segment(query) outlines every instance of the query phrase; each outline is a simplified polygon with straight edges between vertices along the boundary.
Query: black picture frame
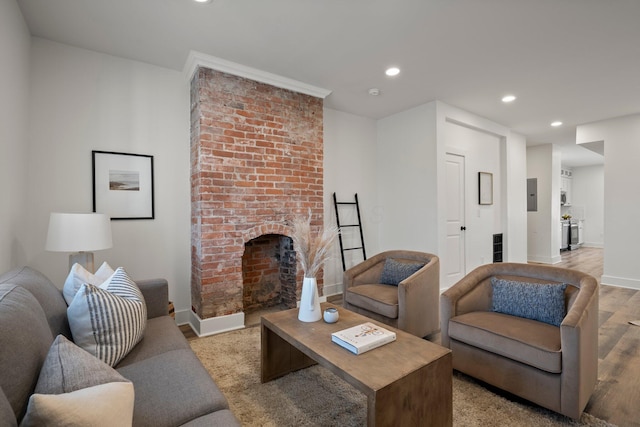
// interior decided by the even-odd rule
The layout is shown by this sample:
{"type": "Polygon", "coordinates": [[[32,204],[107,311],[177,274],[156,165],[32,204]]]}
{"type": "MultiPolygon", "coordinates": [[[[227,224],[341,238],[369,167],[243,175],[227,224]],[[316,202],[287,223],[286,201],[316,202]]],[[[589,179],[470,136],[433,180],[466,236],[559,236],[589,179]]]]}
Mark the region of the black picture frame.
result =
{"type": "Polygon", "coordinates": [[[493,205],[493,174],[488,172],[478,172],[479,192],[479,205],[493,205]]]}
{"type": "Polygon", "coordinates": [[[155,219],[154,186],[154,160],[152,155],[93,150],[92,155],[93,212],[108,214],[112,220],[132,220],[155,219]]]}

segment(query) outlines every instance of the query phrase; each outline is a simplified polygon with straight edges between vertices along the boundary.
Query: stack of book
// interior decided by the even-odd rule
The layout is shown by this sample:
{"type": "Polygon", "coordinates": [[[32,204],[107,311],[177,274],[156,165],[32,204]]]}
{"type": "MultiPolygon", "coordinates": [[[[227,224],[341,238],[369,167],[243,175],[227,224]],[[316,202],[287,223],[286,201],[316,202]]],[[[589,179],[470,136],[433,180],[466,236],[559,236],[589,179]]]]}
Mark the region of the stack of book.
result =
{"type": "Polygon", "coordinates": [[[395,332],[390,331],[374,324],[370,322],[369,322],[332,333],[332,341],[347,349],[355,354],[360,354],[396,340],[396,336],[395,332]]]}

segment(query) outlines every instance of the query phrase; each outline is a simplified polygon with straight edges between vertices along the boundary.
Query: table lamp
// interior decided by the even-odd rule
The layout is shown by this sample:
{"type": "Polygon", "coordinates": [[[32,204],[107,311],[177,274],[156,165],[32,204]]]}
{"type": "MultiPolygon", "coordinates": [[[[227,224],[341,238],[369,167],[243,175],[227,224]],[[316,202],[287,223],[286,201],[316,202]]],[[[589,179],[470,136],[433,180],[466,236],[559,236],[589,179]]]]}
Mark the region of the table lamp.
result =
{"type": "Polygon", "coordinates": [[[47,239],[45,249],[49,251],[60,252],[72,252],[69,256],[69,270],[76,262],[92,273],[95,272],[93,251],[107,249],[112,247],[112,243],[110,219],[107,215],[95,213],[51,213],[49,223],[47,239]]]}

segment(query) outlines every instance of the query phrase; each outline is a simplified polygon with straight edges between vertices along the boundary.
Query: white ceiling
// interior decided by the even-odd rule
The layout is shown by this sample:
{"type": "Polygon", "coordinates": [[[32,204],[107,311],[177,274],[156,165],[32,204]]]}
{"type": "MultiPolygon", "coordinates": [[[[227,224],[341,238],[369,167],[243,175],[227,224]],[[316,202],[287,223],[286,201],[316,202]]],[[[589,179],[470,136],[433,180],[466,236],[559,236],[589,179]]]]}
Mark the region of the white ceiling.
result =
{"type": "Polygon", "coordinates": [[[327,107],[373,118],[380,118],[436,99],[493,120],[526,136],[529,145],[552,143],[563,146],[563,163],[570,167],[603,162],[600,155],[575,145],[575,125],[640,112],[640,0],[216,0],[204,5],[185,0],[17,0],[32,35],[67,44],[182,71],[190,49],[333,91],[325,101],[327,107]],[[390,79],[383,72],[391,64],[402,68],[399,76],[390,79]],[[510,92],[519,97],[513,104],[503,104],[499,99],[510,92]],[[367,93],[372,86],[380,89],[381,95],[374,98],[367,93]],[[556,119],[565,122],[561,128],[552,128],[548,125],[556,119]],[[570,160],[570,153],[576,151],[583,159],[570,160]]]}

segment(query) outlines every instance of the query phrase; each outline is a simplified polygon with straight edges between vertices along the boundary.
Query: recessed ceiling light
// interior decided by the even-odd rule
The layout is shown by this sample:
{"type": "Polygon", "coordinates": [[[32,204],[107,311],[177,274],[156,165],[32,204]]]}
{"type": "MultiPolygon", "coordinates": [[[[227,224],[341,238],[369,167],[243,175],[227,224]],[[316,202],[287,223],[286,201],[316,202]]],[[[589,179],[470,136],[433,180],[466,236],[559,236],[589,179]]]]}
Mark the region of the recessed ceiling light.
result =
{"type": "Polygon", "coordinates": [[[555,121],[551,123],[551,126],[556,127],[558,127],[562,125],[564,123],[560,121],[555,121]]]}
{"type": "Polygon", "coordinates": [[[386,75],[389,76],[395,76],[399,74],[400,73],[400,69],[396,67],[389,67],[385,72],[386,75]]]}
{"type": "Polygon", "coordinates": [[[513,102],[516,98],[516,96],[514,95],[507,95],[502,98],[502,102],[507,103],[513,102]]]}
{"type": "Polygon", "coordinates": [[[380,95],[380,90],[377,88],[372,88],[367,92],[372,96],[376,96],[380,95]]]}
{"type": "Polygon", "coordinates": [[[202,3],[200,4],[209,3],[213,0],[193,0],[197,3],[202,3]]]}

